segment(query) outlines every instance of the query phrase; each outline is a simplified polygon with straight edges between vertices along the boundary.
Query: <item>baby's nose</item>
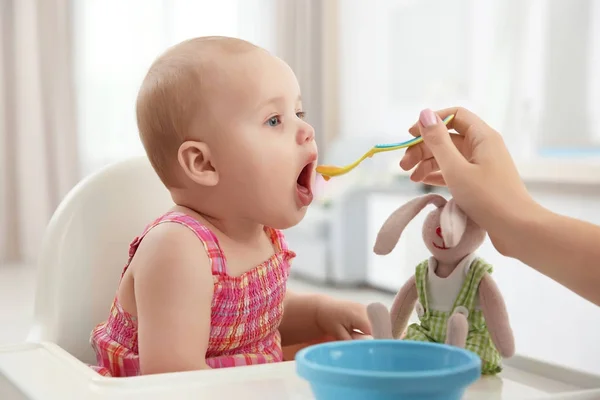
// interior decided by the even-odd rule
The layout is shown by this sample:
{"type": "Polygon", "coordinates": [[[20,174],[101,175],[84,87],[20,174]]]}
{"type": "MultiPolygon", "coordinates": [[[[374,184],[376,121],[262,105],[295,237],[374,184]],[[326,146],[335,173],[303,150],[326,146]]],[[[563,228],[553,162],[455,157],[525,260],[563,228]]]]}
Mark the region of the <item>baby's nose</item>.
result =
{"type": "Polygon", "coordinates": [[[298,144],[302,144],[313,141],[315,135],[314,128],[310,125],[306,123],[302,123],[304,124],[298,129],[297,136],[297,140],[298,144]]]}
{"type": "Polygon", "coordinates": [[[443,238],[442,233],[441,227],[437,227],[436,230],[436,234],[441,238],[443,238]]]}

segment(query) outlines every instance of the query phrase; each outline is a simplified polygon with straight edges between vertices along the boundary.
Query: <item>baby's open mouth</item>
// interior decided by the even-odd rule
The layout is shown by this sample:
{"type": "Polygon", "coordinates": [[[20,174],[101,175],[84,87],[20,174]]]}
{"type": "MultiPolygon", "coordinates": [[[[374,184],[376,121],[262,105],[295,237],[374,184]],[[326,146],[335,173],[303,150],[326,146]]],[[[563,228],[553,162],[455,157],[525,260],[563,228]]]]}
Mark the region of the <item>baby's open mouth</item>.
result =
{"type": "Polygon", "coordinates": [[[298,198],[300,202],[303,206],[308,206],[312,202],[313,198],[312,189],[311,187],[312,175],[314,168],[314,161],[304,166],[299,175],[297,179],[297,192],[298,198]]]}
{"type": "Polygon", "coordinates": [[[304,167],[300,173],[297,179],[297,183],[298,189],[304,192],[309,193],[311,192],[311,185],[312,171],[314,168],[314,164],[315,163],[311,162],[304,167]]]}

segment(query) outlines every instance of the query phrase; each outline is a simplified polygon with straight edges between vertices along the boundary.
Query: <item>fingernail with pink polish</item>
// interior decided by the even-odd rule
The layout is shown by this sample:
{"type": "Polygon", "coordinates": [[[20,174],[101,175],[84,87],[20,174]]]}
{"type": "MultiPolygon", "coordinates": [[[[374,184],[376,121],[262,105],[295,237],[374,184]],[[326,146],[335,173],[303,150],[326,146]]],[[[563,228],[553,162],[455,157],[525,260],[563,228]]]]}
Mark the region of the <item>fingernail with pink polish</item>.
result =
{"type": "Polygon", "coordinates": [[[437,117],[433,111],[429,109],[424,109],[426,110],[421,111],[419,120],[421,124],[425,127],[429,127],[433,126],[437,124],[437,117]]]}

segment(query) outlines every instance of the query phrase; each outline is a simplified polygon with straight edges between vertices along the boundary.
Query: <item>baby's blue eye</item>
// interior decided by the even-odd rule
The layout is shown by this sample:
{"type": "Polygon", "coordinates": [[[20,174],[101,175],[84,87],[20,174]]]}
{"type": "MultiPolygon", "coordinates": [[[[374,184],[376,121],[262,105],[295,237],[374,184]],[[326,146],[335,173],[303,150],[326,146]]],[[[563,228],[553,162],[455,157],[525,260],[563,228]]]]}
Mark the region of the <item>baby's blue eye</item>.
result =
{"type": "Polygon", "coordinates": [[[280,120],[278,116],[274,116],[276,117],[271,117],[267,122],[268,125],[274,127],[280,124],[280,120]]]}

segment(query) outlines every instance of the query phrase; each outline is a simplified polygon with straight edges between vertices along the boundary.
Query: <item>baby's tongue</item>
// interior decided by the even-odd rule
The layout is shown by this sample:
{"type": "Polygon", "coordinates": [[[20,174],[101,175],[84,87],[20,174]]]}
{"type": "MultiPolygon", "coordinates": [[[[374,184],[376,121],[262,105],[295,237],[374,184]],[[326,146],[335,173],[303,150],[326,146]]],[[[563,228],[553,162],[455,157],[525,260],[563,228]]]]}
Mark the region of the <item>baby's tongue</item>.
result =
{"type": "Polygon", "coordinates": [[[303,186],[299,183],[296,185],[298,186],[298,190],[303,193],[305,194],[309,194],[309,192],[310,192],[308,188],[303,186]]]}

